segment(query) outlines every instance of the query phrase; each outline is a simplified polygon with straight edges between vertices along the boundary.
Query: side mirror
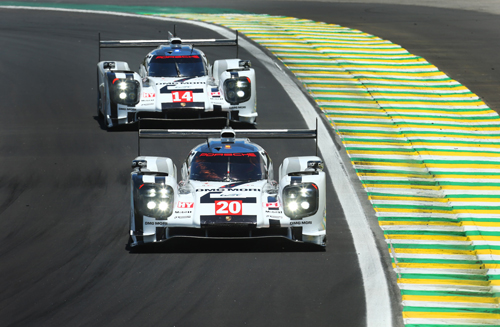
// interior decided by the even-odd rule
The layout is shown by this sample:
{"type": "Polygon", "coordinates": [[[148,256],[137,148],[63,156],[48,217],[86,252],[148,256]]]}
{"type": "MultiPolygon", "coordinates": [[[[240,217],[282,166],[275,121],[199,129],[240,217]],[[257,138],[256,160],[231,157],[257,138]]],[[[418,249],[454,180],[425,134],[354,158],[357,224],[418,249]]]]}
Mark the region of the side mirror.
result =
{"type": "Polygon", "coordinates": [[[147,161],[145,160],[133,160],[132,163],[132,168],[135,169],[139,170],[147,167],[147,161]]]}
{"type": "Polygon", "coordinates": [[[324,165],[322,161],[308,161],[307,163],[307,167],[310,169],[318,170],[322,171],[324,167],[324,165]]]}
{"type": "Polygon", "coordinates": [[[251,67],[251,62],[248,60],[242,60],[240,61],[239,62],[239,67],[243,67],[243,68],[247,69],[251,67]]]}
{"type": "Polygon", "coordinates": [[[110,69],[110,70],[115,68],[115,63],[113,62],[104,62],[103,64],[103,68],[106,69],[110,69]]]}
{"type": "Polygon", "coordinates": [[[188,177],[188,172],[187,165],[184,163],[182,166],[181,171],[181,175],[182,181],[187,181],[189,176],[188,177]]]}

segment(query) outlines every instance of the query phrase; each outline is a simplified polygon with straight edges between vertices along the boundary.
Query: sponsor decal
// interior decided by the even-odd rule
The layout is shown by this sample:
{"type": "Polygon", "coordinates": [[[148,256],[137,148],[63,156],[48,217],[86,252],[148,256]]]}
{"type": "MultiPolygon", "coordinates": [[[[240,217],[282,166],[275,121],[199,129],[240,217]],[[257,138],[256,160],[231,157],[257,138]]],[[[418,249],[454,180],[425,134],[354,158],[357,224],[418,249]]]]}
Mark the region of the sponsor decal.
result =
{"type": "Polygon", "coordinates": [[[185,102],[193,102],[193,92],[191,91],[172,91],[172,101],[175,103],[180,102],[184,103],[185,102]]]}
{"type": "Polygon", "coordinates": [[[191,210],[183,211],[176,211],[178,210],[174,211],[174,214],[192,214],[192,211],[191,210]]]}
{"type": "Polygon", "coordinates": [[[240,200],[233,200],[231,201],[221,200],[219,201],[215,201],[215,215],[242,215],[242,201],[240,200]]]}
{"type": "Polygon", "coordinates": [[[143,92],[143,98],[155,98],[155,93],[143,92]]]}
{"type": "Polygon", "coordinates": [[[263,203],[264,206],[268,208],[279,208],[279,204],[278,202],[274,202],[272,203],[263,203]]]}
{"type": "Polygon", "coordinates": [[[146,225],[160,226],[164,226],[168,225],[168,222],[164,221],[146,221],[145,224],[146,225]]]}
{"type": "MultiPolygon", "coordinates": [[[[196,77],[188,77],[174,81],[174,83],[183,83],[188,80],[195,78],[196,77]]],[[[203,82],[195,82],[193,83],[185,83],[188,84],[206,84],[203,82]]]]}
{"type": "Polygon", "coordinates": [[[283,218],[281,216],[267,215],[266,216],[268,218],[279,219],[283,218]]]}
{"type": "Polygon", "coordinates": [[[228,157],[232,156],[239,157],[256,157],[256,154],[254,153],[202,153],[201,152],[200,157],[223,157],[221,156],[228,157]]]}
{"type": "Polygon", "coordinates": [[[177,219],[182,219],[189,218],[192,216],[186,215],[184,216],[175,216],[172,218],[177,219]]]}
{"type": "Polygon", "coordinates": [[[213,97],[220,97],[221,95],[220,91],[218,92],[211,92],[210,96],[211,95],[213,97]]]}
{"type": "Polygon", "coordinates": [[[177,203],[177,207],[180,208],[193,208],[194,206],[194,202],[184,202],[180,201],[177,203]]]}
{"type": "Polygon", "coordinates": [[[216,193],[211,193],[210,195],[211,199],[213,197],[241,197],[244,195],[237,193],[224,193],[220,194],[216,193]]]}
{"type": "Polygon", "coordinates": [[[291,224],[289,225],[303,225],[312,224],[312,221],[293,221],[289,223],[291,224]]]}
{"type": "Polygon", "coordinates": [[[246,184],[249,184],[249,186],[253,186],[254,185],[248,182],[244,181],[245,182],[239,182],[228,184],[221,186],[221,188],[234,188],[234,187],[246,184]]]}

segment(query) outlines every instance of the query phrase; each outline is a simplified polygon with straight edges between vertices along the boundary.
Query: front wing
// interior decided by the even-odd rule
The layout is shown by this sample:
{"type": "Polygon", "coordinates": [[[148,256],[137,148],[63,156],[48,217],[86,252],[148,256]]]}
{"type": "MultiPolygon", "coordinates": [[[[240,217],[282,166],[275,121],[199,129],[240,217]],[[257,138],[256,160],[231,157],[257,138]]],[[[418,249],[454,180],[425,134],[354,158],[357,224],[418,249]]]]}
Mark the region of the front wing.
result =
{"type": "MultiPolygon", "coordinates": [[[[140,75],[128,70],[128,64],[124,62],[102,62],[98,63],[99,79],[99,106],[108,127],[125,124],[135,123],[141,118],[192,118],[227,117],[230,112],[229,119],[254,124],[257,116],[256,107],[256,85],[252,83],[252,95],[248,101],[232,104],[226,101],[223,86],[211,85],[208,76],[195,78],[156,78],[142,79],[140,75]],[[129,80],[137,82],[137,91],[134,97],[137,101],[129,103],[123,103],[119,100],[114,102],[114,93],[123,91],[116,90],[116,81],[129,80]],[[112,70],[104,68],[111,64],[121,69],[112,70]]],[[[249,75],[254,79],[255,74],[253,70],[238,73],[243,76],[249,75]]]]}
{"type": "Polygon", "coordinates": [[[196,189],[196,194],[180,194],[176,192],[172,213],[169,217],[159,217],[142,213],[133,206],[138,204],[132,199],[130,235],[132,239],[131,246],[149,243],[162,242],[175,237],[216,238],[235,238],[240,239],[270,237],[283,237],[293,241],[311,243],[324,246],[326,242],[326,200],[324,178],[325,173],[321,172],[322,176],[303,176],[302,182],[312,181],[318,186],[319,194],[318,210],[312,215],[298,219],[292,219],[285,215],[282,199],[276,194],[269,194],[263,191],[266,181],[260,184],[231,189],[214,187],[207,189],[196,189]]]}

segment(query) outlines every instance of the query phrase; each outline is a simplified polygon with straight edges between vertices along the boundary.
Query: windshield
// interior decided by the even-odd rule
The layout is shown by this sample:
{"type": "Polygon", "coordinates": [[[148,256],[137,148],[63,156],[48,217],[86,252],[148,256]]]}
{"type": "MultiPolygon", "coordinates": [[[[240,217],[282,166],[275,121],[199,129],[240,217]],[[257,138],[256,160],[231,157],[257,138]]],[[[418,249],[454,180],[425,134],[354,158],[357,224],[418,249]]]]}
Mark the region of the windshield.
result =
{"type": "Polygon", "coordinates": [[[253,181],[267,179],[265,167],[258,152],[251,153],[197,153],[191,162],[190,179],[202,181],[253,181]]]}
{"type": "Polygon", "coordinates": [[[186,77],[205,76],[206,74],[202,59],[200,55],[181,55],[177,56],[154,56],[149,63],[149,76],[156,77],[186,77]]]}

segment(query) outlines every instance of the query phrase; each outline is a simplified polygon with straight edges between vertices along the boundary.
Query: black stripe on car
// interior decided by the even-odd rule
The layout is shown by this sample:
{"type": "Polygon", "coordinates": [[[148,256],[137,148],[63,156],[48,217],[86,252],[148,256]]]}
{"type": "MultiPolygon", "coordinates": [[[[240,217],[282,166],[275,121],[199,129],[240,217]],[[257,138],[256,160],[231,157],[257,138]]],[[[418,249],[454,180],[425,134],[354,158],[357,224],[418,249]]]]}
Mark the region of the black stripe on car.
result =
{"type": "Polygon", "coordinates": [[[166,238],[166,227],[156,227],[156,232],[155,230],[156,236],[156,241],[165,240],[166,238]]]}
{"type": "Polygon", "coordinates": [[[292,238],[293,240],[302,241],[302,227],[291,227],[292,234],[292,238]]]}
{"type": "Polygon", "coordinates": [[[248,182],[246,181],[242,182],[233,183],[221,186],[218,188],[224,188],[229,189],[234,188],[238,186],[245,185],[243,184],[248,184],[248,182]]]}
{"type": "Polygon", "coordinates": [[[215,225],[228,224],[226,225],[233,224],[256,224],[257,220],[257,215],[200,215],[200,221],[201,225],[215,225]]]}
{"type": "Polygon", "coordinates": [[[155,176],[155,183],[165,184],[166,183],[166,179],[165,176],[155,176]]]}
{"type": "Polygon", "coordinates": [[[160,89],[160,91],[161,94],[168,94],[174,92],[183,92],[190,91],[193,93],[204,93],[204,89],[168,89],[168,86],[166,86],[160,89]]]}
{"type": "Polygon", "coordinates": [[[229,201],[242,201],[242,203],[257,203],[257,199],[254,197],[216,197],[212,198],[210,194],[222,194],[222,192],[210,192],[200,197],[200,203],[215,203],[215,201],[222,201],[220,200],[229,201]]]}
{"type": "Polygon", "coordinates": [[[281,226],[280,220],[276,219],[269,219],[269,222],[270,228],[280,228],[281,226]]]}
{"type": "MultiPolygon", "coordinates": [[[[110,118],[112,119],[116,119],[118,116],[117,109],[117,105],[110,100],[110,118]]],[[[116,74],[113,72],[110,71],[105,73],[108,79],[108,93],[109,91],[110,93],[109,88],[113,83],[113,82],[116,78],[116,74]]],[[[116,121],[113,121],[113,125],[115,122],[116,121]]]]}
{"type": "Polygon", "coordinates": [[[162,110],[175,109],[204,109],[205,107],[205,103],[203,102],[183,102],[184,106],[179,103],[175,102],[177,103],[162,103],[162,110]]]}

